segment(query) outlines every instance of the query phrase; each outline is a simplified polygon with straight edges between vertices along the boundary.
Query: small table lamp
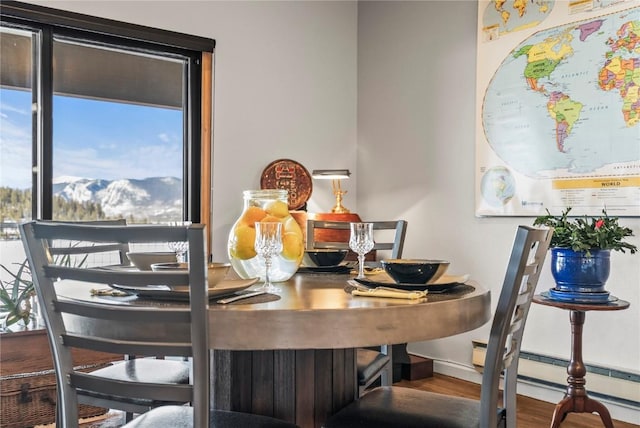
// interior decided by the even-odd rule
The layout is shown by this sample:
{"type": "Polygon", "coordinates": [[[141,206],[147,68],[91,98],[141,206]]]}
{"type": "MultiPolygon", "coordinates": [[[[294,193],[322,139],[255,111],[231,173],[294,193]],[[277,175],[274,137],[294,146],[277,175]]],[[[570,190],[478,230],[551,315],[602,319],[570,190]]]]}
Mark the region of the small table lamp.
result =
{"type": "Polygon", "coordinates": [[[342,200],[347,191],[342,190],[340,180],[343,179],[348,179],[351,174],[348,169],[333,169],[331,170],[312,170],[312,177],[315,179],[331,179],[333,191],[336,199],[336,203],[331,212],[336,213],[349,213],[350,211],[342,205],[342,200]]]}

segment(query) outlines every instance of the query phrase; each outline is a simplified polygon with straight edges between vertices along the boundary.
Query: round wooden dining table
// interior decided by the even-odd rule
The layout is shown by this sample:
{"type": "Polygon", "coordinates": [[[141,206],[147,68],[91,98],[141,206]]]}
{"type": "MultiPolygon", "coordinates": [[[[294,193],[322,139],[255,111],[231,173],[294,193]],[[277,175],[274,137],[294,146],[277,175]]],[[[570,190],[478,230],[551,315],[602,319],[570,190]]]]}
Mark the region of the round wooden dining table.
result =
{"type": "MultiPolygon", "coordinates": [[[[212,297],[209,307],[209,346],[212,350],[211,406],[215,408],[262,414],[293,422],[303,428],[320,427],[327,418],[357,398],[356,349],[360,347],[421,341],[451,336],[478,328],[490,319],[490,291],[471,281],[452,288],[445,293],[428,293],[426,297],[414,300],[379,297],[363,297],[350,294],[350,274],[298,273],[289,280],[278,284],[281,292],[252,297],[223,305],[212,297]]],[[[90,296],[90,284],[84,287],[66,286],[59,294],[72,298],[86,298],[107,303],[134,305],[184,305],[184,302],[158,301],[135,296],[117,297],[90,296]]],[[[146,334],[174,334],[167,331],[146,334]]],[[[82,329],[92,328],[85,321],[82,329]]]]}
{"type": "Polygon", "coordinates": [[[260,296],[225,305],[211,303],[209,311],[210,348],[214,349],[212,403],[215,408],[243,411],[268,415],[293,422],[302,427],[320,427],[327,417],[357,398],[356,348],[360,347],[421,341],[451,336],[478,328],[490,319],[490,291],[471,281],[440,294],[430,293],[426,297],[417,300],[353,296],[346,292],[351,275],[319,273],[298,273],[286,282],[277,284],[282,290],[276,295],[260,296]]]}

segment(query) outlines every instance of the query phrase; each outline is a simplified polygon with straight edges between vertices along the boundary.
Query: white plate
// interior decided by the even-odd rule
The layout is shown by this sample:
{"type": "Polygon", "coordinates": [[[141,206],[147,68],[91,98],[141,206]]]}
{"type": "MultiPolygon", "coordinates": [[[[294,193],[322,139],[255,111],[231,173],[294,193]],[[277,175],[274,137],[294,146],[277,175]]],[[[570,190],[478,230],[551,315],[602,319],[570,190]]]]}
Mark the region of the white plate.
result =
{"type": "MultiPolygon", "coordinates": [[[[189,290],[187,286],[181,287],[174,287],[174,289],[164,285],[150,286],[141,287],[112,284],[110,286],[115,289],[128,292],[143,297],[170,299],[188,299],[189,295],[189,290]]],[[[209,288],[208,293],[210,299],[213,298],[232,294],[245,289],[253,285],[258,282],[258,278],[252,278],[250,279],[226,279],[219,282],[215,287],[209,288]]]]}
{"type": "Polygon", "coordinates": [[[99,269],[109,270],[116,271],[140,271],[136,266],[130,265],[109,265],[105,266],[100,266],[99,269]]]}

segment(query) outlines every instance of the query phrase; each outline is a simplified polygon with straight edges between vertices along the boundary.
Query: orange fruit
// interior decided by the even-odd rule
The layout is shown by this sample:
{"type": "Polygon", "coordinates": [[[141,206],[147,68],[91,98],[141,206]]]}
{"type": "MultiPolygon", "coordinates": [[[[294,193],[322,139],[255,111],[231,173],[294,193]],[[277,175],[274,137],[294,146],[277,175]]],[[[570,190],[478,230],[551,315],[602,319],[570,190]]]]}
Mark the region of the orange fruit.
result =
{"type": "Polygon", "coordinates": [[[252,223],[251,226],[242,224],[236,227],[232,244],[230,250],[231,255],[237,259],[244,260],[250,259],[256,256],[255,245],[255,241],[256,233],[255,228],[252,223]]]}
{"type": "Polygon", "coordinates": [[[267,215],[259,221],[264,222],[281,222],[282,220],[281,218],[271,215],[267,215]]]}
{"type": "Polygon", "coordinates": [[[261,221],[267,214],[262,208],[255,206],[249,206],[241,216],[240,223],[252,227],[254,227],[255,222],[261,221]]]}
{"type": "Polygon", "coordinates": [[[289,217],[284,221],[283,230],[284,233],[296,233],[300,235],[302,235],[302,231],[299,225],[293,217],[289,217]]]}
{"type": "Polygon", "coordinates": [[[296,260],[302,257],[303,253],[303,243],[300,234],[294,233],[285,233],[282,238],[283,244],[282,256],[289,260],[296,260]]]}
{"type": "Polygon", "coordinates": [[[283,218],[289,215],[288,204],[281,201],[277,200],[268,203],[265,207],[265,211],[270,215],[281,218],[283,218]]]}

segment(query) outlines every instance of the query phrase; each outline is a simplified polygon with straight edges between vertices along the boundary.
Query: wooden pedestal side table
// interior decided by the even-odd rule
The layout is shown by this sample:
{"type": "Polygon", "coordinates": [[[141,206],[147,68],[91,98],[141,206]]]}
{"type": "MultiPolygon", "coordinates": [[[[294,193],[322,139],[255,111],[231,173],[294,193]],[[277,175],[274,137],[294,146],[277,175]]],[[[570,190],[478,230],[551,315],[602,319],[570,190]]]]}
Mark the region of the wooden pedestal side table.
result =
{"type": "Polygon", "coordinates": [[[613,428],[612,420],[608,409],[600,402],[588,396],[585,386],[586,382],[585,377],[587,371],[583,362],[582,349],[582,334],[586,311],[610,311],[628,309],[629,302],[622,300],[615,300],[604,303],[575,303],[552,300],[542,295],[535,295],[533,299],[534,303],[558,308],[570,311],[570,318],[572,338],[571,357],[567,370],[568,376],[567,381],[568,385],[564,398],[555,407],[551,423],[551,428],[558,428],[568,413],[598,413],[603,423],[606,428],[613,428]]]}

